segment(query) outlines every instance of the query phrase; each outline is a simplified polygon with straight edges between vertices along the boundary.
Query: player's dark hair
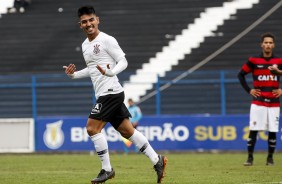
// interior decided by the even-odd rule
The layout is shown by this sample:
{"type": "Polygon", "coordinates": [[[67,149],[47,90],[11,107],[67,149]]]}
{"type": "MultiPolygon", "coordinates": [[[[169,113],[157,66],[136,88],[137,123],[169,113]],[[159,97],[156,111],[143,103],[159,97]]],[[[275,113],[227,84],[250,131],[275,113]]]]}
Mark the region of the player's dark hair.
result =
{"type": "Polygon", "coordinates": [[[261,35],[261,44],[264,40],[264,38],[269,37],[273,39],[273,42],[275,42],[275,37],[272,33],[268,32],[267,32],[261,35]]]}
{"type": "Polygon", "coordinates": [[[93,6],[83,6],[79,8],[77,14],[79,18],[83,15],[96,14],[95,11],[95,10],[93,6]]]}

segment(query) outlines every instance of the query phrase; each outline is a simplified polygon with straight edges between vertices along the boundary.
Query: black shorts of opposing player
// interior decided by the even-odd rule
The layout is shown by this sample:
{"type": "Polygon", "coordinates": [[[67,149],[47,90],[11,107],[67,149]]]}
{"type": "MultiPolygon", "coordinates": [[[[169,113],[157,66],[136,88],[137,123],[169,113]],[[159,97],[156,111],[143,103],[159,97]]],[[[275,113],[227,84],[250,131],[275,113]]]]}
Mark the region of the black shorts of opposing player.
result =
{"type": "Polygon", "coordinates": [[[106,122],[110,122],[112,126],[116,129],[118,128],[122,121],[126,118],[132,117],[124,103],[124,92],[122,92],[117,94],[112,94],[104,96],[100,96],[97,100],[89,116],[90,119],[94,119],[101,120],[106,122]]]}

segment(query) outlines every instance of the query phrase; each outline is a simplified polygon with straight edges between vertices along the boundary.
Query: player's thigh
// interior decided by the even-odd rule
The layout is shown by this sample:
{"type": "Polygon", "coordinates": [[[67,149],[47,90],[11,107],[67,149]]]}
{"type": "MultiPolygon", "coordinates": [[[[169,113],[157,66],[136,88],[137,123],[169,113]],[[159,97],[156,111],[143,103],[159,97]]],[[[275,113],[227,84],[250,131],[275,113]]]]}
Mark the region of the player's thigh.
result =
{"type": "Polygon", "coordinates": [[[279,128],[279,121],[280,111],[280,107],[272,107],[268,108],[268,122],[269,126],[268,127],[268,131],[273,132],[278,132],[279,128]]]}
{"type": "Polygon", "coordinates": [[[250,116],[249,129],[252,130],[265,130],[267,126],[267,121],[268,123],[267,116],[268,112],[267,107],[255,105],[256,104],[252,104],[250,110],[250,116]]]}
{"type": "Polygon", "coordinates": [[[135,129],[134,128],[128,118],[124,118],[122,122],[120,124],[117,129],[118,133],[119,131],[121,135],[126,138],[130,138],[133,134],[135,129]]]}
{"type": "Polygon", "coordinates": [[[107,123],[101,120],[94,119],[88,118],[86,126],[87,132],[90,136],[94,135],[101,132],[101,131],[104,127],[106,124],[107,123]]]}

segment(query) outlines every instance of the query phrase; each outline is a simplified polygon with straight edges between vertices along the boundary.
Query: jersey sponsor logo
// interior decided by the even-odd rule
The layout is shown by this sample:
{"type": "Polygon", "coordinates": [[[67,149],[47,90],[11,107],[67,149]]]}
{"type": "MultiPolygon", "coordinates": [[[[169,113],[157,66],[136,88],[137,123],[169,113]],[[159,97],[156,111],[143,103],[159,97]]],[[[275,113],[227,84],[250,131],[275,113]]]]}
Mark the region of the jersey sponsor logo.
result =
{"type": "Polygon", "coordinates": [[[257,65],[258,68],[263,68],[265,66],[261,65],[257,65]]]}
{"type": "Polygon", "coordinates": [[[94,50],[93,51],[96,55],[100,53],[100,48],[99,50],[100,45],[96,44],[95,46],[94,44],[94,50]]]}
{"type": "Polygon", "coordinates": [[[258,78],[259,81],[277,81],[277,76],[273,75],[259,75],[258,78]]]}
{"type": "Polygon", "coordinates": [[[270,102],[272,100],[265,98],[264,101],[266,102],[270,102]]]}
{"type": "Polygon", "coordinates": [[[101,112],[102,104],[100,103],[99,103],[95,104],[95,105],[92,109],[91,114],[99,114],[101,112]]]}
{"type": "Polygon", "coordinates": [[[61,147],[64,141],[64,134],[61,128],[63,123],[63,120],[59,120],[59,121],[51,123],[46,124],[46,129],[43,135],[43,139],[46,146],[51,149],[57,149],[61,147]]]}

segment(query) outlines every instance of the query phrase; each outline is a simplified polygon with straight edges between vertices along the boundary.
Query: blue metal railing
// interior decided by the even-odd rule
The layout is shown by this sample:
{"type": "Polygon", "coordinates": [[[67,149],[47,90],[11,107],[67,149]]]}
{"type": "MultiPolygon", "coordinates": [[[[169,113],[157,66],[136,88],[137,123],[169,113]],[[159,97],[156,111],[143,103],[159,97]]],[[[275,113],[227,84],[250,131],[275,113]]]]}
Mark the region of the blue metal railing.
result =
{"type": "MultiPolygon", "coordinates": [[[[48,114],[48,109],[52,110],[54,108],[64,109],[60,111],[55,112],[63,114],[70,110],[70,106],[63,106],[67,101],[63,98],[67,95],[79,95],[73,98],[75,99],[79,99],[77,103],[86,103],[88,107],[89,99],[80,98],[80,96],[86,95],[90,96],[91,102],[95,101],[95,95],[88,91],[92,91],[92,85],[90,79],[82,80],[71,80],[64,74],[38,74],[36,75],[12,75],[0,76],[0,98],[1,102],[5,102],[7,104],[11,104],[15,103],[11,95],[22,97],[22,99],[26,104],[18,108],[30,108],[29,105],[31,106],[32,112],[26,116],[31,116],[35,118],[42,115],[43,109],[47,109],[44,115],[48,114]],[[59,107],[48,107],[47,103],[52,103],[52,100],[57,103],[62,105],[59,107]],[[30,97],[29,97],[21,92],[21,89],[30,89],[30,97]],[[81,88],[86,89],[79,92],[79,94],[76,94],[76,90],[81,88]],[[48,92],[48,89],[52,89],[52,92],[48,92]],[[53,97],[54,99],[43,99],[53,97]],[[28,102],[31,97],[30,104],[28,102]]],[[[155,85],[156,95],[155,110],[156,108],[155,114],[159,115],[163,114],[161,110],[162,104],[162,97],[163,91],[160,90],[162,85],[170,83],[174,83],[180,85],[212,84],[219,85],[220,87],[218,93],[220,93],[220,106],[221,115],[227,115],[226,84],[231,84],[238,83],[238,80],[236,76],[236,71],[214,71],[212,72],[205,72],[204,73],[199,72],[185,78],[177,82],[172,82],[171,78],[175,76],[158,77],[158,81],[155,85]]],[[[12,112],[18,112],[15,107],[11,107],[11,114],[7,114],[7,105],[0,105],[0,113],[2,110],[2,117],[14,116],[12,112]]],[[[84,112],[75,111],[80,115],[87,112],[84,112]]],[[[16,102],[19,103],[20,99],[16,102]]],[[[55,115],[51,113],[49,115],[55,115]]]]}
{"type": "MultiPolygon", "coordinates": [[[[161,88],[163,85],[172,84],[194,85],[199,84],[216,84],[220,85],[220,90],[217,92],[220,93],[220,97],[221,115],[225,115],[227,114],[227,110],[226,88],[226,84],[235,84],[239,86],[241,88],[241,87],[237,78],[237,72],[239,71],[226,71],[220,70],[222,71],[212,71],[206,72],[199,71],[201,72],[195,72],[194,77],[189,78],[189,77],[186,78],[176,82],[173,82],[173,80],[162,79],[159,75],[158,78],[156,85],[155,83],[156,97],[156,110],[155,114],[157,115],[161,115],[162,114],[161,110],[162,104],[161,100],[162,96],[161,88]],[[209,78],[209,74],[213,76],[213,78],[209,78]],[[201,77],[199,80],[197,76],[201,77]],[[204,77],[201,76],[206,76],[204,77]]],[[[247,76],[247,82],[251,84],[251,76],[247,76]]],[[[241,89],[240,88],[241,92],[245,90],[241,89]]]]}

